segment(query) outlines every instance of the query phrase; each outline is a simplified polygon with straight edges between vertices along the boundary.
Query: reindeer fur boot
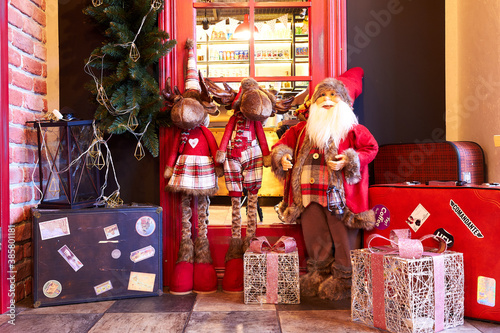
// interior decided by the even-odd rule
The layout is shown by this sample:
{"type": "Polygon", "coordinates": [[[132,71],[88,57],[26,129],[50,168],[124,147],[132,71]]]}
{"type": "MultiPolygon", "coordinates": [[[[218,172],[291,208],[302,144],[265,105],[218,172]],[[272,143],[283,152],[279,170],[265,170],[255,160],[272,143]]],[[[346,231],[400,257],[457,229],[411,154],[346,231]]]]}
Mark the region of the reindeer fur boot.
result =
{"type": "Polygon", "coordinates": [[[318,294],[320,285],[327,279],[330,274],[333,257],[329,260],[323,261],[317,261],[310,258],[307,263],[308,273],[300,277],[300,288],[301,296],[310,297],[317,296],[318,294]]]}
{"type": "Polygon", "coordinates": [[[239,293],[243,291],[243,250],[242,252],[243,244],[241,238],[231,238],[230,245],[227,253],[226,254],[225,271],[224,276],[222,282],[222,288],[224,292],[235,293],[239,293]]]}
{"type": "Polygon", "coordinates": [[[231,197],[232,205],[232,236],[230,242],[228,251],[225,258],[225,271],[222,283],[222,288],[224,292],[235,293],[239,293],[243,291],[243,243],[241,237],[241,228],[240,197],[231,197]]]}
{"type": "Polygon", "coordinates": [[[208,238],[204,237],[198,237],[195,242],[195,252],[194,275],[194,292],[199,293],[212,293],[217,291],[217,276],[212,260],[210,253],[208,238]]]}
{"type": "Polygon", "coordinates": [[[192,212],[190,207],[191,201],[191,196],[184,194],[181,197],[182,217],[181,242],[178,253],[178,258],[174,269],[170,286],[170,292],[173,294],[180,295],[192,293],[193,287],[193,277],[194,269],[193,265],[194,257],[194,248],[191,236],[191,224],[190,220],[192,216],[192,212]]]}
{"type": "Polygon", "coordinates": [[[193,254],[194,250],[192,241],[189,237],[188,239],[183,239],[181,242],[178,255],[178,259],[175,265],[170,286],[170,293],[177,295],[182,295],[191,293],[193,289],[193,276],[194,272],[193,259],[193,254]]]}
{"type": "Polygon", "coordinates": [[[217,291],[217,277],[210,251],[209,242],[207,237],[208,229],[208,209],[210,202],[209,198],[206,196],[198,196],[198,237],[195,241],[194,246],[194,251],[195,255],[194,262],[194,291],[198,293],[212,293],[217,291]]]}
{"type": "Polygon", "coordinates": [[[346,299],[351,297],[352,273],[352,268],[339,265],[337,265],[334,263],[331,270],[332,274],[329,278],[324,281],[320,286],[318,296],[323,299],[334,300],[339,300],[346,299]]]}

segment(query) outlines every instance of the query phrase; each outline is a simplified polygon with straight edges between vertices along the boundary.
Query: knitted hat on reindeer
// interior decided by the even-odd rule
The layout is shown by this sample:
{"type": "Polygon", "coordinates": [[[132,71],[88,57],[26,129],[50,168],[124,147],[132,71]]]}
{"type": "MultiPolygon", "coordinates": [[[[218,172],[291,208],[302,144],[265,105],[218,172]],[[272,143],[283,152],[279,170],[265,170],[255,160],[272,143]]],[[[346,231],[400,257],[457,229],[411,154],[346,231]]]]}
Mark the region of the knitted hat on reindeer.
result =
{"type": "Polygon", "coordinates": [[[195,90],[199,92],[201,91],[200,84],[199,86],[197,67],[196,60],[194,56],[194,42],[191,38],[186,40],[185,48],[188,49],[188,53],[187,70],[185,84],[185,91],[190,90],[195,90]]]}

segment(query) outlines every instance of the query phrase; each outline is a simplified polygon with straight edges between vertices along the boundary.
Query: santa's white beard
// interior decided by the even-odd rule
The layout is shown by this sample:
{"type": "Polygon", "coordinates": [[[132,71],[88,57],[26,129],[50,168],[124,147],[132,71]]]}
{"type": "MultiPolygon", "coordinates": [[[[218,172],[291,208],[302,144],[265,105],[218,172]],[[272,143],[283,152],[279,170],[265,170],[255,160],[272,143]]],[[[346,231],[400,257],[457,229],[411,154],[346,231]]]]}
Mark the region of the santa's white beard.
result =
{"type": "Polygon", "coordinates": [[[339,102],[328,108],[322,107],[327,103],[331,104],[331,102],[326,101],[319,105],[315,103],[311,104],[309,111],[309,115],[306,127],[306,132],[315,147],[317,147],[323,152],[328,146],[332,139],[337,149],[341,140],[345,139],[349,131],[353,126],[359,124],[356,116],[349,105],[342,101],[339,102]]]}

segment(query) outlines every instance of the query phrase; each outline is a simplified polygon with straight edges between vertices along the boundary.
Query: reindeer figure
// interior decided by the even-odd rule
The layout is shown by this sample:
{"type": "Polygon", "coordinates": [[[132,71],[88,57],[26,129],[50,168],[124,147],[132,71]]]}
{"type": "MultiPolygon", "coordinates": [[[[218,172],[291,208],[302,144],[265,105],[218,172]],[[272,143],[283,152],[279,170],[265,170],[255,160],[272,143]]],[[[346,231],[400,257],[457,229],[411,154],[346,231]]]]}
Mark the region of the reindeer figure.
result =
{"type": "Polygon", "coordinates": [[[220,88],[210,80],[206,79],[206,84],[215,101],[220,104],[227,105],[235,111],[227,123],[216,157],[216,163],[223,163],[225,180],[232,206],[232,235],[225,259],[225,272],[222,284],[223,290],[227,292],[243,292],[243,254],[256,232],[257,224],[257,208],[258,194],[262,180],[263,166],[269,167],[271,162],[269,150],[262,123],[277,112],[286,112],[290,107],[294,97],[286,100],[277,100],[273,94],[259,87],[258,82],[251,78],[246,78],[241,81],[240,89],[238,93],[224,83],[225,90],[220,88]],[[241,216],[240,209],[242,192],[245,188],[248,192],[247,221],[246,235],[243,241],[241,237],[241,216]]]}
{"type": "Polygon", "coordinates": [[[218,191],[217,176],[223,176],[222,165],[216,166],[214,160],[217,150],[217,143],[212,133],[206,127],[208,123],[208,114],[218,115],[217,107],[213,102],[205,86],[201,73],[196,78],[196,72],[192,50],[192,41],[188,40],[186,44],[189,49],[188,68],[185,92],[181,95],[177,87],[172,91],[170,84],[170,78],[167,79],[166,86],[162,93],[165,100],[165,105],[171,113],[172,122],[179,128],[174,140],[175,145],[168,156],[163,178],[169,180],[165,190],[181,193],[182,217],[182,233],[181,242],[170,288],[171,294],[186,294],[193,291],[203,293],[215,292],[217,288],[217,277],[213,265],[207,236],[208,212],[210,202],[209,197],[218,191]],[[198,236],[193,244],[191,232],[191,197],[198,197],[198,236]]]}

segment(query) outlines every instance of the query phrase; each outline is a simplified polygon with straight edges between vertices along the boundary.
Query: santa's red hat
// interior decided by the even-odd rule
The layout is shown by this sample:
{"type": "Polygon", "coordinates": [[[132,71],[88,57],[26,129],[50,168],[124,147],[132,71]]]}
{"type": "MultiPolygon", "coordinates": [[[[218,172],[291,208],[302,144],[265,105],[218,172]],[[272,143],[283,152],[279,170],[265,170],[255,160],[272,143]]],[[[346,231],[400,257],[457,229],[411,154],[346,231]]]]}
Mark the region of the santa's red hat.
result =
{"type": "Polygon", "coordinates": [[[316,102],[316,101],[323,92],[332,90],[336,92],[341,97],[343,101],[351,105],[352,105],[355,99],[361,94],[362,90],[362,79],[364,75],[363,69],[359,67],[355,67],[350,69],[341,75],[336,78],[327,78],[320,82],[316,87],[311,99],[312,104],[316,102]]]}
{"type": "Polygon", "coordinates": [[[362,80],[364,76],[364,70],[360,67],[355,67],[348,70],[336,79],[344,83],[353,102],[362,92],[362,80]]]}

